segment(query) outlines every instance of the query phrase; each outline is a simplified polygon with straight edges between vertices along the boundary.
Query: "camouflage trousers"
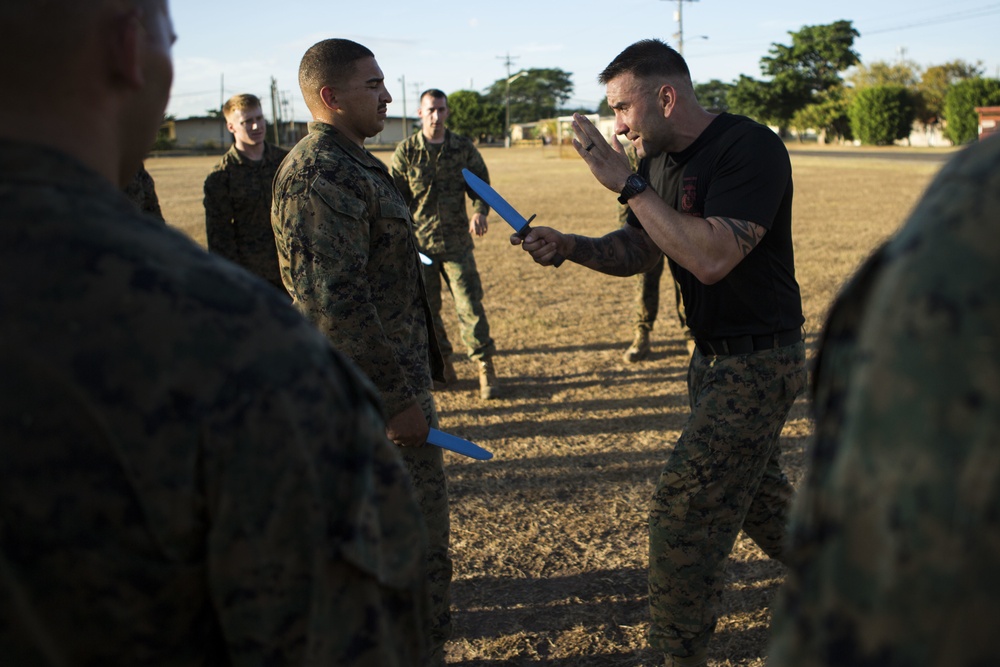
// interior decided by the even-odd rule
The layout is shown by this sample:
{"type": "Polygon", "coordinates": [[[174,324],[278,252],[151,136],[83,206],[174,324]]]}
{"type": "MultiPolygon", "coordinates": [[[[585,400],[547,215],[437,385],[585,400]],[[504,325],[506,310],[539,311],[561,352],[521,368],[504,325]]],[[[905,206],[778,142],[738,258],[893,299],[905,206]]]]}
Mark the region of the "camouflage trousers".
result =
{"type": "MultiPolygon", "coordinates": [[[[400,447],[399,451],[412,480],[417,500],[423,514],[428,534],[428,552],[427,571],[430,617],[429,656],[428,667],[439,667],[444,665],[444,649],[451,632],[450,597],[450,584],[452,576],[452,562],[449,555],[450,525],[447,482],[444,471],[442,450],[438,447],[426,444],[420,447],[400,447]]],[[[438,427],[437,412],[430,392],[425,392],[417,397],[430,426],[438,427]]]]}
{"type": "Polygon", "coordinates": [[[741,528],[771,557],[781,560],[785,543],[787,514],[793,490],[780,466],[779,437],[789,411],[806,382],[804,343],[800,342],[790,346],[743,355],[705,356],[696,349],[689,366],[688,385],[691,413],[681,435],[660,476],[650,504],[649,527],[649,600],[651,616],[649,644],[660,651],[682,657],[705,652],[716,624],[726,561],[741,528]]]}
{"type": "MultiPolygon", "coordinates": [[[[665,264],[665,260],[662,256],[655,266],[649,270],[636,276],[635,318],[634,322],[636,330],[652,331],[658,315],[660,298],[660,285],[665,264]]],[[[687,337],[691,337],[691,332],[687,327],[685,310],[678,283],[673,281],[676,310],[680,326],[687,337]]]]}
{"type": "Polygon", "coordinates": [[[470,250],[456,259],[452,259],[429,255],[434,263],[423,267],[428,300],[440,349],[444,358],[448,359],[454,350],[447,336],[441,315],[442,301],[442,278],[453,297],[460,328],[461,339],[471,359],[478,360],[491,356],[495,353],[495,348],[482,302],[484,294],[473,251],[470,250]]]}

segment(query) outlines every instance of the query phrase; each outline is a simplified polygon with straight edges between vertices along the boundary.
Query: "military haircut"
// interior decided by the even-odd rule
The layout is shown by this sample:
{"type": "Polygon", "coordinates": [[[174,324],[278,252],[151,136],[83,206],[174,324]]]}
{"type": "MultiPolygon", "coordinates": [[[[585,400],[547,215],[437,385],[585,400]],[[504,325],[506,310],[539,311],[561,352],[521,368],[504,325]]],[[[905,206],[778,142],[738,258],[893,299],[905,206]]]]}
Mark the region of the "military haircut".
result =
{"type": "Polygon", "coordinates": [[[644,79],[653,77],[674,79],[681,78],[691,85],[691,77],[689,69],[684,59],[679,53],[664,42],[657,39],[646,39],[633,43],[616,56],[612,61],[598,76],[598,82],[605,85],[622,75],[629,74],[644,79]]]}
{"type": "Polygon", "coordinates": [[[361,59],[374,56],[373,52],[361,44],[345,39],[332,38],[316,43],[306,51],[300,63],[299,74],[300,89],[310,110],[321,105],[320,90],[325,86],[330,86],[343,80],[347,77],[354,62],[361,59]]]}
{"type": "Polygon", "coordinates": [[[4,76],[5,84],[12,85],[16,89],[32,89],[49,88],[67,54],[75,52],[86,39],[87,29],[94,21],[95,9],[91,3],[68,0],[3,0],[0,4],[0,71],[4,76]]]}
{"type": "Polygon", "coordinates": [[[261,102],[259,98],[252,94],[245,93],[235,95],[228,99],[223,106],[222,111],[224,117],[229,118],[230,113],[239,110],[245,110],[258,108],[262,108],[261,102]]]}
{"type": "Polygon", "coordinates": [[[9,88],[25,91],[51,90],[52,81],[65,69],[66,55],[75,53],[87,41],[90,28],[95,25],[103,14],[118,5],[131,6],[146,13],[163,4],[165,0],[91,0],[84,2],[77,0],[1,0],[0,5],[0,74],[9,88]]]}
{"type": "Polygon", "coordinates": [[[444,92],[439,89],[430,88],[426,90],[421,93],[419,99],[421,102],[425,97],[429,96],[435,99],[443,99],[447,104],[447,96],[444,92]]]}

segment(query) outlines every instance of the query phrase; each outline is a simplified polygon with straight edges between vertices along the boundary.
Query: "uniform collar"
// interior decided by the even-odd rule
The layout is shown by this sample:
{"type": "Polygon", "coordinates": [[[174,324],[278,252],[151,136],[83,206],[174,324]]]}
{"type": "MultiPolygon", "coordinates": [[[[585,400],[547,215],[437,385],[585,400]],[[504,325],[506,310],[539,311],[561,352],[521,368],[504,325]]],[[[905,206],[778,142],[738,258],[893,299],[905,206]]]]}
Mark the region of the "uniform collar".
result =
{"type": "Polygon", "coordinates": [[[349,140],[332,125],[318,121],[313,121],[308,124],[308,132],[320,134],[336,144],[347,155],[359,163],[367,167],[374,167],[386,170],[385,165],[369,151],[349,140]]]}

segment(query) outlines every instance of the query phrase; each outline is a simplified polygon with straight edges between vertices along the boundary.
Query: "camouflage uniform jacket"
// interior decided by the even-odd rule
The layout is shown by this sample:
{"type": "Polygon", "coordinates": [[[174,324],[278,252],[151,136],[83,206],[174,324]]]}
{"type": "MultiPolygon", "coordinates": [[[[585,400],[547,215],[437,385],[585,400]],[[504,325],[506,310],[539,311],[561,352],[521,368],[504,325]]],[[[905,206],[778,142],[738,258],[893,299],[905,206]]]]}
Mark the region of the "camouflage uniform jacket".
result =
{"type": "Polygon", "coordinates": [[[337,348],[352,358],[379,388],[389,416],[394,416],[413,403],[416,397],[430,388],[432,364],[437,377],[443,365],[433,332],[409,213],[384,164],[365,149],[350,142],[328,124],[312,122],[309,134],[294,147],[275,176],[272,217],[282,275],[295,304],[337,348]]]}
{"type": "Polygon", "coordinates": [[[140,211],[149,215],[160,221],[164,221],[155,188],[154,181],[144,166],[141,166],[137,173],[124,189],[126,195],[140,211]]]}
{"type": "Polygon", "coordinates": [[[270,220],[272,183],[274,175],[288,151],[266,143],[261,161],[250,160],[238,151],[234,144],[206,179],[204,185],[207,246],[209,250],[238,264],[283,290],[270,220]]]}
{"type": "Polygon", "coordinates": [[[486,214],[491,210],[466,184],[461,172],[465,167],[488,183],[489,176],[484,160],[471,140],[446,130],[444,141],[436,155],[428,149],[428,144],[422,132],[418,132],[399,144],[392,159],[391,168],[393,177],[413,217],[418,245],[421,251],[439,257],[459,257],[473,249],[474,244],[470,233],[465,196],[471,197],[475,212],[486,214]]]}
{"type": "Polygon", "coordinates": [[[866,262],[835,302],[825,328],[815,376],[816,441],[811,451],[810,469],[791,522],[792,561],[776,616],[768,666],[875,665],[916,667],[1000,664],[996,614],[1000,591],[1000,322],[1000,236],[1000,136],[963,150],[939,173],[901,231],[866,262]]]}
{"type": "Polygon", "coordinates": [[[426,642],[425,546],[420,513],[396,447],[386,440],[375,389],[274,290],[244,270],[205,252],[184,235],[139,213],[118,189],[68,155],[43,147],[0,141],[0,478],[0,661],[7,665],[367,665],[423,665],[426,642]]]}

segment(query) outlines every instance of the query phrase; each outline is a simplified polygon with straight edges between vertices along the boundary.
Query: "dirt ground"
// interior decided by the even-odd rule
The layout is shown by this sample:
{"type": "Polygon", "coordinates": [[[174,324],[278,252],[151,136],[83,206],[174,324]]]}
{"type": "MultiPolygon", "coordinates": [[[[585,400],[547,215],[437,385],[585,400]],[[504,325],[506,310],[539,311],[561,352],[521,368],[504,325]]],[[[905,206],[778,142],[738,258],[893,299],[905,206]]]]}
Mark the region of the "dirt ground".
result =
{"type": "MultiPolygon", "coordinates": [[[[485,306],[499,351],[496,366],[503,382],[503,398],[486,403],[478,399],[475,368],[466,359],[457,364],[460,381],[456,389],[436,394],[442,429],[469,439],[494,452],[492,461],[480,462],[446,453],[452,509],[454,575],[453,602],[454,634],[448,649],[448,665],[467,667],[538,664],[557,667],[662,665],[662,657],[646,646],[647,500],[686,417],[686,352],[676,321],[669,278],[662,287],[662,305],[649,360],[629,366],[620,357],[631,339],[636,279],[605,277],[568,262],[558,269],[539,267],[509,241],[504,223],[492,214],[488,236],[477,242],[476,256],[485,289],[485,306]]],[[[902,222],[941,163],[797,154],[792,146],[795,187],[794,226],[797,272],[804,301],[808,347],[811,355],[827,309],[836,292],[858,263],[902,222]]],[[[617,226],[615,198],[591,177],[581,160],[555,147],[483,150],[494,184],[523,214],[538,214],[534,224],[591,235],[601,235],[617,226]]],[[[782,566],[769,560],[742,534],[730,558],[724,600],[708,663],[714,667],[764,665],[770,603],[783,578],[782,566]]],[[[204,244],[201,184],[217,157],[160,157],[147,160],[167,221],[204,244]]],[[[796,402],[782,435],[783,457],[793,484],[802,479],[804,454],[813,430],[806,398],[796,402]]],[[[445,318],[451,339],[459,341],[452,303],[445,297],[445,318]]]]}

